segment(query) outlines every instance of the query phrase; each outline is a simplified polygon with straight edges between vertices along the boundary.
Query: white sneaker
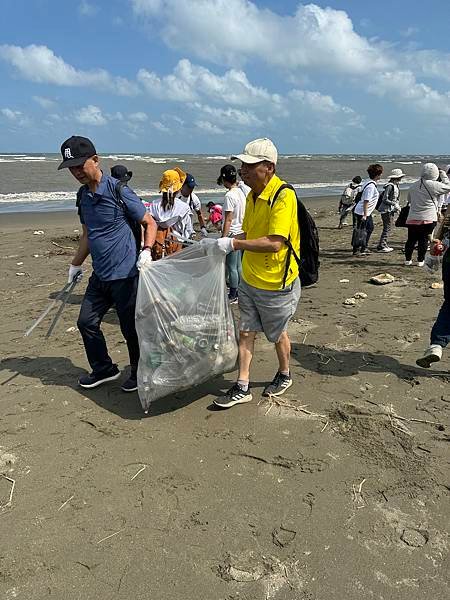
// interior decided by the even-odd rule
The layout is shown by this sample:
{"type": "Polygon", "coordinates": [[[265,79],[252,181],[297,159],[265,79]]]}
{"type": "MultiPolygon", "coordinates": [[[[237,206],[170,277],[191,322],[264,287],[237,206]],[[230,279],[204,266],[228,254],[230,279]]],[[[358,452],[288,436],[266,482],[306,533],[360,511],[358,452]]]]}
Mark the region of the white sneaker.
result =
{"type": "Polygon", "coordinates": [[[416,364],[424,368],[429,368],[432,363],[441,361],[442,356],[442,347],[437,344],[432,344],[427,349],[422,357],[421,357],[416,360],[416,364]]]}
{"type": "Polygon", "coordinates": [[[412,264],[412,260],[405,260],[404,263],[405,266],[411,266],[412,264]]]}
{"type": "Polygon", "coordinates": [[[394,249],[390,247],[383,247],[378,250],[378,252],[387,253],[394,251],[394,249]]]}
{"type": "Polygon", "coordinates": [[[417,266],[422,267],[424,266],[424,261],[418,261],[417,264],[417,266]]]}

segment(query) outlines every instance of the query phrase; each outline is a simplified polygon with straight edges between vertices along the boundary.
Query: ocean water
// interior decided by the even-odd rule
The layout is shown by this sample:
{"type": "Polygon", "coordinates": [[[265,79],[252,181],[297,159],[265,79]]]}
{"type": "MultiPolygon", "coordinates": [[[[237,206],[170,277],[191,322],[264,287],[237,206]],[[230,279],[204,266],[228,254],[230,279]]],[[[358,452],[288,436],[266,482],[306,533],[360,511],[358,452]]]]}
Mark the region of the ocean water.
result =
{"type": "MultiPolygon", "coordinates": [[[[279,176],[295,186],[302,197],[314,197],[328,195],[336,196],[342,193],[343,188],[355,175],[366,176],[366,169],[369,164],[379,162],[388,174],[392,168],[401,168],[407,174],[402,187],[406,188],[420,176],[421,164],[431,161],[442,167],[450,162],[450,156],[395,155],[319,155],[291,154],[280,157],[277,169],[279,176]]],[[[56,171],[61,158],[59,154],[5,154],[0,154],[0,212],[73,210],[76,195],[77,183],[67,169],[56,171]]],[[[220,201],[226,191],[215,183],[221,166],[230,162],[229,156],[223,155],[106,154],[101,156],[104,171],[108,173],[113,164],[124,164],[133,174],[130,184],[141,198],[150,199],[158,194],[158,185],[163,171],[178,165],[182,169],[194,175],[198,185],[196,192],[204,204],[211,200],[220,201]]]]}

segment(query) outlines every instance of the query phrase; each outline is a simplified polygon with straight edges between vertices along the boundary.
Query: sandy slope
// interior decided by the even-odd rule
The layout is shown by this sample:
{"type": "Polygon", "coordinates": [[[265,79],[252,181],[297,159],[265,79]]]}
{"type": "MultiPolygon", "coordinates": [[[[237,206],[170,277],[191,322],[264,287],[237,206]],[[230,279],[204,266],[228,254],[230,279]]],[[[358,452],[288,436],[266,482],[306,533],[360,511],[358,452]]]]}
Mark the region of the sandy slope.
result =
{"type": "MultiPolygon", "coordinates": [[[[329,203],[317,203],[323,250],[320,286],[306,291],[291,329],[294,343],[292,366],[295,383],[280,406],[259,403],[262,386],[274,375],[274,357],[269,344],[260,339],[253,369],[255,402],[220,413],[211,409],[213,396],[228,385],[231,375],[156,404],[152,415],[144,419],[137,397],[123,396],[118,382],[87,394],[76,386],[76,378],[87,366],[78,332],[69,330],[75,323],[81,295],[75,294],[51,340],[43,338],[44,326],[27,340],[21,334],[63,285],[71,251],[54,245],[75,246],[76,216],[67,215],[2,216],[0,295],[2,310],[2,370],[0,381],[0,472],[16,481],[12,505],[1,507],[0,598],[7,600],[75,599],[230,600],[447,599],[449,498],[448,429],[449,406],[447,357],[436,370],[424,371],[414,366],[415,357],[425,346],[443,292],[428,288],[432,280],[417,267],[405,269],[400,251],[404,231],[395,231],[393,254],[350,259],[348,230],[333,229],[336,219],[329,203]],[[370,276],[387,270],[399,279],[392,285],[377,288],[367,282],[370,276]],[[343,301],[358,291],[368,295],[354,307],[344,307],[343,301]],[[44,229],[45,235],[33,236],[34,229],[44,229]]],[[[104,328],[113,357],[122,366],[126,364],[126,349],[113,314],[109,314],[104,328]]],[[[11,482],[1,479],[0,503],[7,503],[11,482]]]]}

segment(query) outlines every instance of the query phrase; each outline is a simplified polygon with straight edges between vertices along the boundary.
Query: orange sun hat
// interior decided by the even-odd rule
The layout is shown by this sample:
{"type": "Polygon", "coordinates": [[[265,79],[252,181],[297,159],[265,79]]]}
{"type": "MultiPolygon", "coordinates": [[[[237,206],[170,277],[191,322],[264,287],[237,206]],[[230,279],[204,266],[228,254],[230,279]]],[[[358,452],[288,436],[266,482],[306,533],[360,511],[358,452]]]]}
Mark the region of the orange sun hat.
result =
{"type": "Polygon", "coordinates": [[[160,182],[159,187],[160,192],[166,192],[171,191],[174,193],[179,191],[183,185],[186,178],[186,173],[176,166],[174,169],[167,170],[163,172],[162,178],[160,182]]]}

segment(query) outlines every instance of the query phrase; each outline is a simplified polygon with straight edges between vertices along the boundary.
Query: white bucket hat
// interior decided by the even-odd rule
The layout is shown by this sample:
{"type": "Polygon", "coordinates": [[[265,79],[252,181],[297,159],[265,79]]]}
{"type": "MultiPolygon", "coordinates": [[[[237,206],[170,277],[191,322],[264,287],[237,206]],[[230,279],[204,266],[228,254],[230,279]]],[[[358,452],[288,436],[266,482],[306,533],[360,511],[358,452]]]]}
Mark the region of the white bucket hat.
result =
{"type": "Polygon", "coordinates": [[[399,168],[393,168],[389,176],[390,180],[392,178],[398,179],[396,178],[400,178],[406,176],[406,174],[399,168]]]}
{"type": "Polygon", "coordinates": [[[278,153],[276,148],[272,141],[268,138],[260,138],[250,142],[246,145],[242,154],[238,154],[231,157],[232,160],[238,159],[247,164],[254,164],[259,162],[266,161],[276,164],[277,163],[278,153]]]}

